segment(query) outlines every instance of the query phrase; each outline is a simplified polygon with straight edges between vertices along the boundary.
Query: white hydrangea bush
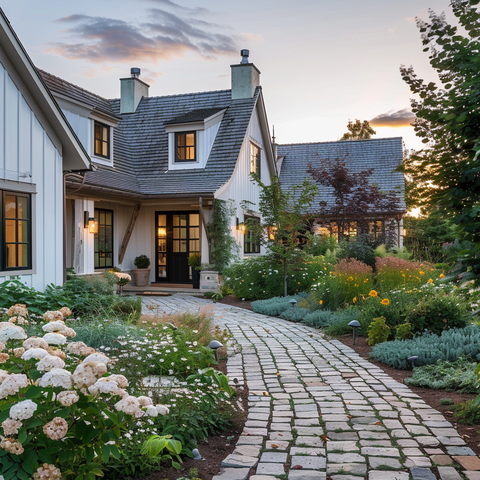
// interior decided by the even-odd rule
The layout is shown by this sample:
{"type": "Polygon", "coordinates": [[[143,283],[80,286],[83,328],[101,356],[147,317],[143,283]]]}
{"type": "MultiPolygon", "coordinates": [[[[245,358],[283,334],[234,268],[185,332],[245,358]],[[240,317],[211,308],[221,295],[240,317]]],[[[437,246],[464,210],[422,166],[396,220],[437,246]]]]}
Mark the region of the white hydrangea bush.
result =
{"type": "Polygon", "coordinates": [[[72,312],[67,308],[43,314],[43,336],[28,336],[22,326],[28,324],[29,315],[25,305],[15,305],[6,312],[7,322],[0,322],[0,473],[5,480],[54,479],[88,479],[103,475],[102,467],[112,456],[118,458],[120,454],[117,445],[123,433],[127,433],[132,421],[144,420],[168,413],[168,408],[162,405],[154,405],[150,397],[133,397],[127,391],[128,381],[125,376],[118,374],[108,374],[108,368],[114,363],[105,353],[97,352],[83,343],[74,341],[75,331],[66,325],[65,320],[72,312]]]}

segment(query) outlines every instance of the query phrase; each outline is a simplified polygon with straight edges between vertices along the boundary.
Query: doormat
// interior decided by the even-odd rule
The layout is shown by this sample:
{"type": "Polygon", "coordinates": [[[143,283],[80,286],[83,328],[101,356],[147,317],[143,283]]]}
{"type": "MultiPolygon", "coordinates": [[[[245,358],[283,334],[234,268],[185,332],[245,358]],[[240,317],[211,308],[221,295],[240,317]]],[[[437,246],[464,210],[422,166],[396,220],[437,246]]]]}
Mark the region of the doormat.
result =
{"type": "Polygon", "coordinates": [[[135,295],[150,296],[169,296],[173,295],[171,293],[163,292],[156,292],[148,291],[146,292],[139,292],[135,295]]]}

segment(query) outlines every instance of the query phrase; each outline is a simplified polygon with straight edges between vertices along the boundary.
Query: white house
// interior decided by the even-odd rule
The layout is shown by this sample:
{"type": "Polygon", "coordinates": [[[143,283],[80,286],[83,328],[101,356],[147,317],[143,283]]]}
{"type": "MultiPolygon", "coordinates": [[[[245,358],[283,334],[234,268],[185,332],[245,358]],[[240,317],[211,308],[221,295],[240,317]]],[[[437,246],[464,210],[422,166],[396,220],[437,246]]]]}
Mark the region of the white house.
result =
{"type": "Polygon", "coordinates": [[[28,56],[4,14],[0,8],[0,282],[12,277],[18,277],[29,286],[42,290],[50,283],[61,284],[64,278],[64,178],[68,171],[80,172],[90,168],[90,159],[28,56]]]}
{"type": "Polygon", "coordinates": [[[251,180],[251,172],[259,173],[263,182],[268,185],[276,170],[258,70],[248,59],[248,51],[242,50],[242,63],[231,66],[232,89],[149,98],[149,86],[140,79],[140,69],[132,68],[130,77],[121,79],[121,99],[107,100],[50,74],[41,71],[42,76],[91,158],[95,170],[80,177],[67,178],[67,253],[66,264],[78,273],[88,273],[116,266],[126,270],[134,268],[134,258],[145,253],[152,261],[150,282],[184,284],[192,281],[187,259],[192,253],[201,253],[202,262],[210,262],[206,225],[211,219],[215,200],[234,200],[236,212],[230,219],[231,232],[238,244],[241,256],[261,254],[261,247],[241,227],[246,215],[239,203],[244,199],[258,205],[259,189],[251,180]]]}

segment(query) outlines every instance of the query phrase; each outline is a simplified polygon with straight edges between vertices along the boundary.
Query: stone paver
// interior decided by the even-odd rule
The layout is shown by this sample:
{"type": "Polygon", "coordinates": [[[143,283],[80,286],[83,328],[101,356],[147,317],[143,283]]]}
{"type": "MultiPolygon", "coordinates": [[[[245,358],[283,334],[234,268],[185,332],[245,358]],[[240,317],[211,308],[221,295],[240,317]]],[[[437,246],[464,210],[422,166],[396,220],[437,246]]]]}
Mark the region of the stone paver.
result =
{"type": "Polygon", "coordinates": [[[282,474],[290,480],[331,480],[461,480],[480,480],[480,460],[441,413],[427,405],[422,399],[337,340],[326,340],[319,330],[298,324],[184,294],[175,294],[169,297],[142,297],[142,313],[159,315],[197,311],[207,305],[211,305],[215,323],[230,330],[235,341],[226,346],[230,352],[242,350],[229,357],[227,369],[231,384],[240,387],[247,384],[250,392],[247,423],[233,453],[224,460],[220,473],[212,480],[271,480],[282,474]],[[256,465],[256,475],[250,474],[256,465]]]}

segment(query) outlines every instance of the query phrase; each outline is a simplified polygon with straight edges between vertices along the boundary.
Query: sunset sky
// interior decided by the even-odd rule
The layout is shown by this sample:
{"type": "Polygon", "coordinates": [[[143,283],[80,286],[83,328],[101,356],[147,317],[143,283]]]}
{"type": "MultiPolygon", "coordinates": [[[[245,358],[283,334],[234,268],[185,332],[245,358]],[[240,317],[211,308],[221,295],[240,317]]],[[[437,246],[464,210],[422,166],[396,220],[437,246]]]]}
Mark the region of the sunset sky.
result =
{"type": "Polygon", "coordinates": [[[59,0],[2,0],[1,6],[35,64],[40,68],[107,98],[119,97],[119,78],[129,76],[130,67],[141,67],[141,79],[150,84],[150,96],[165,95],[230,88],[230,65],[240,62],[239,49],[250,49],[250,59],[262,72],[261,78],[270,126],[274,126],[278,143],[294,143],[338,140],[345,131],[349,119],[376,120],[377,137],[403,136],[407,148],[420,148],[421,144],[410,126],[410,91],[399,75],[399,65],[413,65],[420,77],[435,80],[427,55],[423,52],[415,16],[427,20],[429,7],[438,13],[445,11],[448,19],[454,21],[447,0],[339,0],[335,2],[324,0],[203,0],[85,0],[78,2],[59,0]]]}

